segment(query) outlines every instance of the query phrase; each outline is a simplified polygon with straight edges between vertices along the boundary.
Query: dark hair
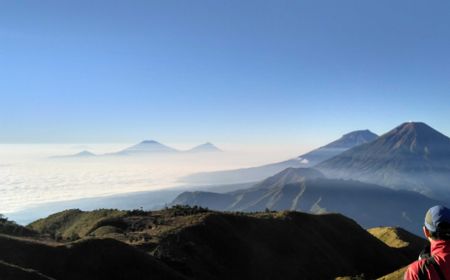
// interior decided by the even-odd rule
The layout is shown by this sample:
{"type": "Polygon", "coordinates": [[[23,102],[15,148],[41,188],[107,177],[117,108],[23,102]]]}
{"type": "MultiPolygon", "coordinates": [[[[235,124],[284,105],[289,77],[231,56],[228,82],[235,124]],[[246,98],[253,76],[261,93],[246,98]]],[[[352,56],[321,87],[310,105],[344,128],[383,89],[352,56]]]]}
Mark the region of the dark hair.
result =
{"type": "Polygon", "coordinates": [[[436,240],[450,240],[450,224],[445,222],[441,222],[438,226],[436,231],[434,232],[430,232],[431,237],[436,240]]]}

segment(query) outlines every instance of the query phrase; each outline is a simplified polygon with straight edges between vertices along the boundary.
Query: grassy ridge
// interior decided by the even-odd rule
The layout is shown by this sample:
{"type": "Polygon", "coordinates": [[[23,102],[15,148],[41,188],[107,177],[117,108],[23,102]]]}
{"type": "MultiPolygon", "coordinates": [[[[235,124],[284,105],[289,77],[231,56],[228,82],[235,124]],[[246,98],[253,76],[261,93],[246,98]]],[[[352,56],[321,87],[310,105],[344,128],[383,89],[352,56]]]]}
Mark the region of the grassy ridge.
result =
{"type": "Polygon", "coordinates": [[[372,279],[383,276],[404,266],[412,261],[401,249],[389,246],[359,226],[355,221],[338,214],[313,215],[297,212],[226,213],[209,211],[199,207],[176,206],[169,209],[153,212],[108,210],[104,209],[88,212],[69,210],[58,213],[30,224],[28,228],[39,233],[38,239],[0,236],[0,260],[20,268],[30,269],[55,279],[148,279],[150,274],[152,279],[209,279],[333,279],[339,276],[358,276],[362,279],[372,279]]]}

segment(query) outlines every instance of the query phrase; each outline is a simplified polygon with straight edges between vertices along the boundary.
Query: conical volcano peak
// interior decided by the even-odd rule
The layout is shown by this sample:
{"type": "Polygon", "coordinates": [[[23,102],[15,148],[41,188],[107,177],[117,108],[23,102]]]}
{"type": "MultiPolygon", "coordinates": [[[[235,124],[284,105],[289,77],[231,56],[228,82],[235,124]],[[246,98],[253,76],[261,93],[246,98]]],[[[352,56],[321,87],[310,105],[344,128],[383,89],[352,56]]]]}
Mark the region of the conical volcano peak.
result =
{"type": "Polygon", "coordinates": [[[424,192],[433,198],[438,198],[442,195],[449,197],[448,190],[448,184],[450,177],[450,138],[422,122],[408,122],[400,125],[370,143],[353,148],[316,166],[321,171],[328,177],[335,178],[353,179],[385,186],[424,192]]]}
{"type": "Polygon", "coordinates": [[[209,142],[207,142],[205,143],[195,147],[188,151],[189,152],[221,152],[221,150],[213,144],[209,142]]]}
{"type": "Polygon", "coordinates": [[[377,138],[379,136],[370,131],[371,130],[365,129],[367,130],[359,130],[355,131],[345,134],[339,139],[325,146],[327,148],[346,148],[346,149],[366,143],[371,142],[377,138]]]}
{"type": "Polygon", "coordinates": [[[160,144],[160,143],[154,140],[145,140],[141,142],[139,143],[141,144],[160,144]]]}
{"type": "Polygon", "coordinates": [[[399,133],[423,133],[438,132],[428,125],[422,122],[406,122],[402,124],[395,129],[393,130],[398,130],[399,133]]]}
{"type": "Polygon", "coordinates": [[[395,128],[381,137],[384,138],[384,142],[390,145],[392,148],[397,149],[407,147],[411,150],[418,150],[422,151],[426,148],[427,150],[434,146],[436,150],[442,146],[446,146],[450,144],[450,139],[446,136],[442,134],[428,125],[422,122],[406,122],[395,128]]]}
{"type": "Polygon", "coordinates": [[[87,150],[84,150],[75,155],[82,156],[94,156],[96,155],[91,152],[87,150]]]}
{"type": "Polygon", "coordinates": [[[155,153],[159,153],[176,152],[178,151],[174,149],[158,142],[154,140],[144,140],[137,144],[126,149],[122,151],[118,152],[118,154],[135,154],[155,153]]]}

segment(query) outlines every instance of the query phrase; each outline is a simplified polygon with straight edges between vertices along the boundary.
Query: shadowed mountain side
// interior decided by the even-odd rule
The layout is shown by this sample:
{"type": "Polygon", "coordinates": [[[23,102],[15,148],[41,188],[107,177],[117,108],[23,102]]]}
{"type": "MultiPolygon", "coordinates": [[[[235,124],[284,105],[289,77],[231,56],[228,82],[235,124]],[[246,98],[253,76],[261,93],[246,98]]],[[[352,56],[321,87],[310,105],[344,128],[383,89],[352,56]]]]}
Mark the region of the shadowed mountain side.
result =
{"type": "Polygon", "coordinates": [[[353,221],[340,215],[312,215],[292,213],[258,214],[252,217],[227,214],[214,214],[206,216],[202,223],[184,228],[175,234],[169,235],[160,242],[155,255],[164,260],[177,262],[183,260],[195,279],[329,279],[341,275],[356,275],[362,273],[375,277],[393,270],[409,262],[405,257],[370,235],[353,221]]]}
{"type": "Polygon", "coordinates": [[[325,173],[327,177],[359,180],[399,189],[404,189],[418,191],[434,198],[449,201],[450,197],[448,190],[450,179],[450,139],[427,125],[423,123],[405,123],[383,135],[374,141],[351,149],[345,152],[317,165],[318,169],[325,173]]]}
{"type": "MultiPolygon", "coordinates": [[[[66,280],[77,279],[90,279],[94,280],[107,279],[149,279],[149,275],[152,279],[186,279],[153,257],[130,246],[118,241],[111,239],[89,239],[66,245],[53,245],[32,241],[7,237],[8,236],[0,236],[0,260],[17,267],[21,268],[32,269],[56,279],[66,280]]],[[[0,274],[5,273],[4,266],[0,274]]]]}
{"type": "Polygon", "coordinates": [[[40,273],[33,270],[29,269],[22,268],[18,266],[9,264],[2,261],[0,261],[0,279],[5,280],[54,280],[54,279],[44,275],[40,273]]]}
{"type": "Polygon", "coordinates": [[[368,228],[382,225],[403,227],[409,231],[420,234],[424,214],[429,207],[440,203],[417,193],[406,191],[397,191],[375,185],[352,181],[321,179],[314,179],[296,183],[292,183],[271,188],[255,188],[224,194],[215,194],[200,192],[191,193],[187,192],[180,194],[171,204],[197,205],[212,209],[230,211],[261,211],[265,209],[276,210],[295,210],[314,213],[334,212],[341,213],[355,220],[364,227],[368,228]]]}
{"type": "Polygon", "coordinates": [[[353,147],[375,140],[378,136],[368,130],[361,130],[346,134],[339,139],[324,146],[300,156],[296,158],[276,163],[264,165],[256,167],[211,172],[199,173],[193,174],[182,178],[181,181],[192,184],[229,184],[247,182],[256,182],[273,175],[287,168],[311,167],[323,161],[331,158],[353,147]]]}
{"type": "MultiPolygon", "coordinates": [[[[64,245],[48,245],[14,238],[3,244],[0,237],[0,260],[20,266],[34,269],[58,279],[61,272],[59,268],[69,265],[67,273],[72,272],[72,265],[85,270],[76,274],[81,279],[95,279],[85,277],[81,273],[92,270],[88,264],[96,268],[90,275],[98,275],[99,271],[112,265],[111,273],[118,279],[123,267],[133,262],[129,276],[122,279],[142,279],[133,277],[133,271],[139,269],[142,262],[147,262],[147,269],[167,271],[167,267],[177,271],[189,279],[211,280],[219,279],[331,279],[340,276],[365,274],[371,279],[381,276],[400,268],[413,260],[397,249],[388,246],[364,230],[352,220],[339,214],[314,215],[296,212],[244,213],[219,213],[196,207],[178,206],[159,211],[149,212],[137,210],[132,211],[100,210],[89,212],[70,210],[55,214],[30,225],[42,234],[55,237],[74,236],[81,239],[77,242],[64,245]],[[35,258],[36,255],[45,255],[47,258],[35,258]],[[84,253],[86,259],[78,260],[84,253]],[[123,263],[115,264],[123,258],[123,263]],[[95,238],[113,238],[100,240],[95,238]],[[71,252],[68,257],[64,252],[71,252]]],[[[175,279],[168,275],[166,279],[175,279]]]]}
{"type": "Polygon", "coordinates": [[[12,221],[10,221],[6,218],[4,218],[0,213],[0,234],[5,234],[13,236],[30,237],[38,235],[38,233],[28,228],[22,226],[12,221]]]}
{"type": "Polygon", "coordinates": [[[378,280],[404,280],[404,275],[406,271],[408,266],[406,266],[389,274],[382,277],[378,278],[378,280]]]}

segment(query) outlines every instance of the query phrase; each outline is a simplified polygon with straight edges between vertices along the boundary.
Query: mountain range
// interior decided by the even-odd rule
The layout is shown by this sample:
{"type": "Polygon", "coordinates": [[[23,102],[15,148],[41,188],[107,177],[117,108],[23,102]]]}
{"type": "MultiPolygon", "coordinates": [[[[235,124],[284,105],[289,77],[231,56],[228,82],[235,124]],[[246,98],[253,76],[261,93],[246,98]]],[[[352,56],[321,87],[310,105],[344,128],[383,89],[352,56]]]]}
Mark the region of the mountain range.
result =
{"type": "MultiPolygon", "coordinates": [[[[122,150],[117,152],[105,154],[99,156],[141,156],[159,154],[159,155],[170,154],[189,154],[204,153],[208,153],[223,152],[221,150],[211,143],[208,142],[194,147],[188,150],[178,150],[153,140],[144,140],[144,141],[122,150]]],[[[54,158],[84,158],[97,156],[90,152],[85,150],[76,154],[70,155],[51,157],[54,158]]]]}
{"type": "Polygon", "coordinates": [[[230,184],[254,182],[262,180],[279,172],[287,168],[310,167],[335,156],[353,147],[376,140],[377,135],[368,130],[359,130],[345,134],[339,139],[312,151],[292,159],[276,163],[264,165],[256,167],[211,172],[207,172],[192,174],[181,179],[182,182],[192,184],[221,184],[225,183],[230,184]]]}
{"type": "Polygon", "coordinates": [[[355,147],[317,165],[316,168],[324,173],[327,177],[332,178],[350,179],[377,184],[397,189],[403,189],[417,191],[433,198],[450,201],[450,148],[450,138],[435,130],[426,124],[418,122],[409,122],[401,125],[381,136],[374,141],[355,147]]]}
{"type": "MultiPolygon", "coordinates": [[[[365,227],[372,227],[380,224],[404,227],[410,231],[420,234],[423,213],[432,205],[450,203],[450,195],[448,191],[450,179],[450,139],[424,123],[407,122],[377,138],[368,131],[360,131],[344,135],[341,139],[301,157],[319,163],[311,168],[288,168],[248,188],[221,194],[209,192],[186,192],[179,195],[171,204],[198,205],[224,211],[236,211],[295,210],[313,213],[332,212],[342,213],[352,218],[365,227]],[[340,153],[321,162],[312,156],[331,149],[343,149],[340,153]]],[[[228,180],[221,183],[230,183],[228,180]]]]}
{"type": "Polygon", "coordinates": [[[269,210],[282,211],[282,210],[299,211],[318,214],[323,213],[341,213],[353,219],[366,228],[382,225],[391,226],[399,226],[417,234],[421,233],[423,215],[430,206],[442,203],[417,193],[410,191],[399,191],[377,185],[351,180],[329,179],[317,170],[309,168],[289,168],[256,184],[252,187],[227,193],[204,192],[200,191],[182,193],[170,204],[175,205],[196,205],[220,211],[240,211],[249,212],[269,210]]]}

